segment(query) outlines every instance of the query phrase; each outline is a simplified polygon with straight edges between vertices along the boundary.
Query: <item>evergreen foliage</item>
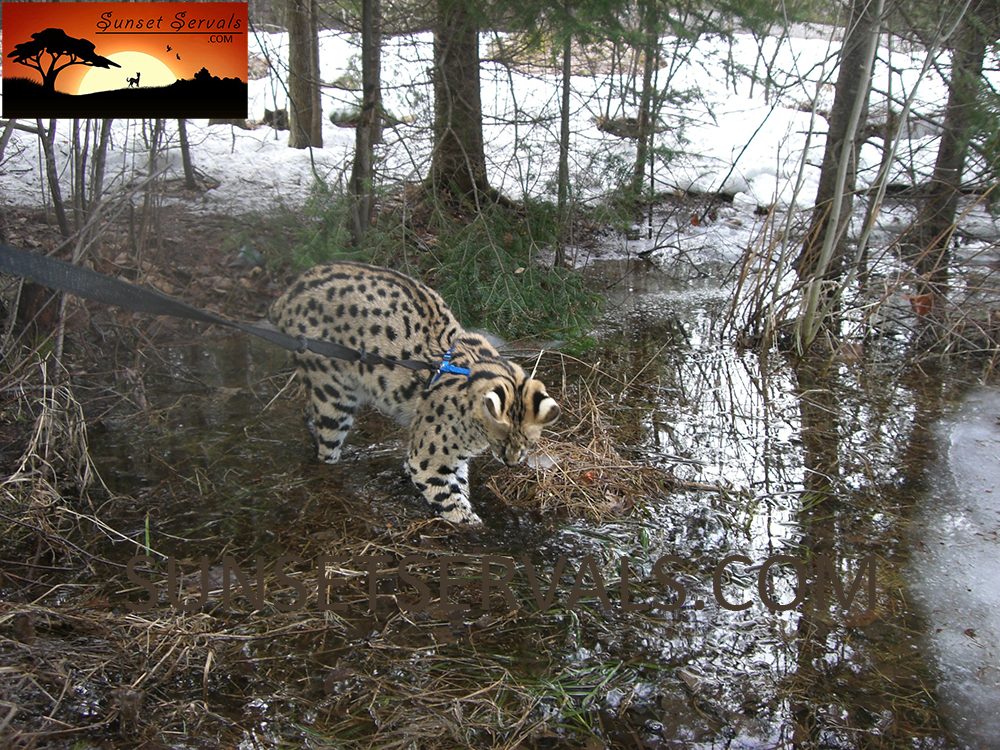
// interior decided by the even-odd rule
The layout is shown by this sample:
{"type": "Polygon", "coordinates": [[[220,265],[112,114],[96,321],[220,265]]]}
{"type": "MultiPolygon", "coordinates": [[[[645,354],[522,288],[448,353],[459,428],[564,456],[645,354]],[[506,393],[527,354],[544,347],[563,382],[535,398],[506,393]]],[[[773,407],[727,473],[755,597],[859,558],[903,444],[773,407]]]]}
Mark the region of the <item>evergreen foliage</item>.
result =
{"type": "Polygon", "coordinates": [[[381,214],[359,244],[353,247],[348,221],[348,201],[344,195],[323,184],[317,185],[308,210],[312,221],[300,228],[292,262],[301,269],[340,258],[391,266],[424,279],[442,294],[464,326],[482,328],[508,339],[539,337],[570,339],[585,336],[601,306],[599,296],[588,290],[582,272],[547,263],[558,238],[559,229],[554,206],[529,202],[519,211],[500,205],[488,205],[475,215],[457,216],[441,207],[429,214],[425,226],[415,227],[411,221],[401,221],[399,212],[381,214]]]}

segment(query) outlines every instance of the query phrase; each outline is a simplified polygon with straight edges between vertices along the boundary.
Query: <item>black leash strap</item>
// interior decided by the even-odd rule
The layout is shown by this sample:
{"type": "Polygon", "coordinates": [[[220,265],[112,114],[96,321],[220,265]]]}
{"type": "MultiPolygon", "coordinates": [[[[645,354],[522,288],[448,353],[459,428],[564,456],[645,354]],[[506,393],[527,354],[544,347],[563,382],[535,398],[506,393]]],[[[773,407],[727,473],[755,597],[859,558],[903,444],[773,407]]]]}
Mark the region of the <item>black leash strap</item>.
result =
{"type": "Polygon", "coordinates": [[[303,353],[308,350],[321,356],[369,365],[399,366],[413,370],[438,370],[438,366],[423,361],[395,359],[357,350],[331,342],[291,336],[279,331],[227,319],[213,313],[202,310],[156,290],[144,288],[70,263],[0,243],[0,270],[29,280],[52,289],[106,304],[155,315],[168,315],[234,328],[264,339],[288,350],[303,353]]]}

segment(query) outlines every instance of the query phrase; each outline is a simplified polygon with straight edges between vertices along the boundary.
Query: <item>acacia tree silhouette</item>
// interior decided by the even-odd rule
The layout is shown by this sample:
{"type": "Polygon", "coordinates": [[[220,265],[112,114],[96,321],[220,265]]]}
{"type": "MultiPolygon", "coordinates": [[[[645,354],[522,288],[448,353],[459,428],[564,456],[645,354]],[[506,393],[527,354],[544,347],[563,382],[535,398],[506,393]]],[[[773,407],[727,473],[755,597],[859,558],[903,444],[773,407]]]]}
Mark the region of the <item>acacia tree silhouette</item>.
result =
{"type": "Polygon", "coordinates": [[[48,28],[43,31],[32,34],[32,41],[15,45],[14,50],[6,56],[18,63],[37,70],[42,74],[43,86],[46,90],[54,91],[54,81],[59,72],[71,65],[78,64],[101,68],[122,67],[116,63],[95,53],[95,45],[89,41],[68,36],[62,29],[48,28]],[[64,56],[70,57],[67,62],[57,65],[64,56]],[[42,60],[45,53],[50,57],[46,60],[42,60]]]}

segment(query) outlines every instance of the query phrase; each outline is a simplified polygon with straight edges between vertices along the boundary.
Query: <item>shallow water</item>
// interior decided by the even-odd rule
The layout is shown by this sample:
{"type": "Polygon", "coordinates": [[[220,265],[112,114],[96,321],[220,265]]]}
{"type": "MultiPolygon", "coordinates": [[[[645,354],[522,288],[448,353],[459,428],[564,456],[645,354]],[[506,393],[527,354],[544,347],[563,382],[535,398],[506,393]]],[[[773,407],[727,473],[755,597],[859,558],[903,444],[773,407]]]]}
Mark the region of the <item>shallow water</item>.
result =
{"type": "Polygon", "coordinates": [[[970,747],[992,747],[1000,733],[1000,539],[1000,393],[994,388],[977,388],[967,395],[959,409],[935,425],[934,434],[940,455],[931,468],[928,492],[917,514],[910,580],[914,594],[927,615],[926,651],[938,677],[938,692],[945,703],[955,734],[970,747]]]}
{"type": "MultiPolygon", "coordinates": [[[[908,366],[902,344],[871,345],[849,357],[794,367],[783,358],[738,351],[723,326],[731,291],[710,274],[663,271],[651,263],[617,260],[593,264],[596,277],[607,281],[607,312],[594,350],[581,365],[546,356],[540,369],[548,383],[566,382],[568,404],[587,386],[598,390],[623,456],[671,471],[684,485],[618,519],[601,522],[581,517],[539,518],[512,508],[481,486],[497,466],[483,461],[475,466],[473,496],[487,527],[473,537],[427,533],[422,542],[435,554],[524,556],[548,577],[561,555],[574,566],[590,554],[616,606],[565,606],[574,574],[563,574],[553,611],[520,615],[477,636],[475,622],[443,618],[452,635],[439,642],[379,611],[355,624],[358,635],[337,640],[335,668],[374,679],[370,648],[410,648],[406,670],[381,676],[386,696],[418,689],[447,656],[454,679],[479,679],[462,671],[470,642],[535,702],[528,715],[554,743],[576,748],[591,731],[614,746],[632,747],[637,736],[649,747],[971,747],[990,738],[974,729],[996,715],[996,623],[955,585],[953,567],[979,559],[980,549],[950,544],[957,537],[996,546],[986,518],[970,519],[964,505],[941,517],[951,491],[933,477],[965,473],[955,463],[963,455],[977,463],[994,413],[981,405],[957,408],[965,391],[962,374],[908,366]],[[814,565],[825,554],[847,587],[875,555],[877,602],[870,607],[866,580],[846,607],[828,585],[820,605],[814,565]],[[658,560],[670,554],[669,575],[685,589],[685,602],[671,611],[621,609],[621,558],[626,557],[635,583],[631,601],[677,603],[676,591],[653,574],[658,560]],[[762,565],[777,554],[803,561],[804,580],[789,565],[773,567],[763,594],[758,586],[762,565]],[[962,454],[952,448],[942,469],[934,442],[947,434],[971,448],[962,454]],[[929,556],[925,549],[939,544],[971,557],[929,556]],[[966,700],[963,683],[977,682],[981,701],[966,700]],[[732,562],[714,579],[720,562],[735,554],[750,560],[732,562]],[[911,603],[910,580],[923,606],[911,603]]],[[[108,425],[92,439],[92,452],[111,491],[134,502],[116,506],[122,531],[137,539],[149,523],[154,547],[189,561],[224,548],[273,557],[289,551],[307,556],[367,539],[392,554],[403,533],[426,514],[403,476],[401,431],[376,416],[360,421],[339,467],[314,463],[298,397],[274,396],[286,380],[285,354],[237,337],[216,343],[171,346],[143,381],[152,409],[108,425]]],[[[244,723],[243,745],[289,735],[273,683],[244,688],[256,703],[222,700],[215,709],[244,723]]],[[[285,660],[289,685],[306,679],[323,649],[307,637],[246,646],[245,659],[285,660]]],[[[307,723],[313,731],[337,736],[318,708],[307,723]]],[[[989,497],[991,477],[968,490],[974,497],[989,497]]],[[[969,587],[991,597],[987,576],[969,587]]],[[[427,719],[416,700],[410,722],[427,719]]],[[[336,690],[326,700],[349,700],[336,690]]]]}

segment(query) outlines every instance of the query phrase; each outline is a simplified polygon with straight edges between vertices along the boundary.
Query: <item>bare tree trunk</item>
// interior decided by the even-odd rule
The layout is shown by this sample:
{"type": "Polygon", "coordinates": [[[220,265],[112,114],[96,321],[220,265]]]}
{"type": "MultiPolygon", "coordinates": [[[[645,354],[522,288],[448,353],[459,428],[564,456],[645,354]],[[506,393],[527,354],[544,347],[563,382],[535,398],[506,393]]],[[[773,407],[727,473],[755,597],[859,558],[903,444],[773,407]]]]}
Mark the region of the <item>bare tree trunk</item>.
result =
{"type": "Polygon", "coordinates": [[[74,118],[72,125],[72,152],[73,164],[72,185],[73,227],[77,232],[84,224],[85,218],[88,213],[88,199],[86,187],[86,164],[89,150],[90,128],[90,119],[84,119],[83,136],[81,142],[80,123],[79,118],[74,118]]]}
{"type": "Polygon", "coordinates": [[[385,114],[382,97],[381,82],[381,58],[382,36],[382,7],[381,0],[371,0],[372,4],[371,39],[369,53],[366,60],[370,70],[370,78],[372,82],[372,93],[374,104],[374,115],[371,126],[371,140],[372,144],[382,143],[385,114]]]}
{"type": "MultiPolygon", "coordinates": [[[[564,241],[569,222],[569,207],[568,203],[569,183],[569,170],[568,161],[570,137],[570,91],[572,67],[572,36],[568,34],[563,46],[561,121],[557,192],[557,214],[560,227],[560,236],[555,248],[554,267],[561,268],[565,263],[565,252],[564,241]]],[[[567,0],[565,7],[567,15],[571,12],[571,5],[567,0]]]]}
{"type": "Polygon", "coordinates": [[[437,193],[444,191],[456,196],[471,198],[478,207],[482,195],[493,195],[487,180],[483,138],[478,25],[472,16],[466,0],[437,0],[434,48],[434,148],[429,178],[430,187],[437,193]]]}
{"type": "Polygon", "coordinates": [[[379,0],[362,0],[362,105],[356,128],[356,148],[350,183],[351,207],[351,227],[354,246],[359,245],[365,232],[371,221],[374,206],[373,147],[379,138],[381,129],[380,94],[380,52],[381,36],[380,31],[381,17],[379,0]]]}
{"type": "Polygon", "coordinates": [[[107,151],[110,137],[111,125],[113,121],[110,117],[101,120],[101,129],[99,138],[95,143],[94,152],[91,164],[91,174],[90,187],[91,205],[95,206],[99,204],[103,195],[103,183],[107,151]]]}
{"type": "Polygon", "coordinates": [[[653,99],[653,75],[659,54],[658,17],[655,0],[639,6],[644,10],[642,20],[645,27],[643,75],[641,97],[638,115],[638,131],[636,161],[634,167],[632,187],[633,196],[637,201],[642,192],[645,181],[645,169],[648,159],[653,116],[651,111],[653,99]]]}
{"type": "Polygon", "coordinates": [[[141,269],[147,248],[146,241],[151,235],[155,238],[157,248],[159,251],[162,234],[158,229],[159,214],[158,212],[160,187],[158,183],[163,174],[158,164],[165,121],[161,118],[155,118],[149,122],[150,130],[147,136],[148,158],[148,177],[143,192],[142,208],[137,228],[132,224],[133,234],[132,238],[135,262],[141,269]]]}
{"type": "Polygon", "coordinates": [[[2,135],[0,135],[0,162],[2,162],[6,148],[15,127],[16,121],[14,118],[10,118],[5,125],[2,135]]]}
{"type": "Polygon", "coordinates": [[[36,122],[45,159],[46,174],[52,198],[53,206],[60,232],[65,237],[69,237],[70,233],[69,224],[62,197],[55,160],[54,144],[56,121],[50,119],[48,132],[44,126],[42,120],[38,119],[36,122]]]}
{"type": "Polygon", "coordinates": [[[858,154],[861,144],[859,124],[867,117],[872,72],[885,0],[854,0],[840,56],[838,77],[811,226],[800,255],[795,264],[800,279],[804,282],[803,309],[797,321],[796,339],[800,352],[808,350],[821,330],[836,321],[836,311],[847,251],[847,238],[855,191],[858,154]]]}
{"type": "Polygon", "coordinates": [[[309,21],[310,69],[311,119],[310,137],[312,147],[323,147],[323,137],[322,130],[323,126],[320,70],[319,59],[319,0],[310,0],[309,5],[309,21]]]}
{"type": "Polygon", "coordinates": [[[797,264],[798,276],[803,279],[820,277],[836,278],[842,270],[856,181],[858,150],[861,144],[858,123],[866,120],[871,80],[869,59],[876,47],[880,20],[866,0],[853,0],[841,52],[834,102],[830,111],[829,126],[817,193],[810,229],[797,264]],[[832,253],[828,262],[823,262],[821,256],[828,232],[834,232],[832,253]]]}
{"type": "Polygon", "coordinates": [[[189,141],[187,136],[185,119],[179,119],[178,124],[179,140],[182,159],[182,165],[185,178],[185,187],[192,190],[197,188],[197,184],[194,170],[192,165],[189,141]]]}
{"type": "Polygon", "coordinates": [[[316,140],[317,124],[315,120],[320,120],[319,129],[321,134],[321,113],[317,111],[316,102],[318,96],[319,80],[317,73],[318,41],[314,38],[315,28],[315,13],[314,0],[288,0],[289,66],[288,95],[289,146],[293,148],[306,148],[310,146],[322,146],[322,139],[316,140]]]}
{"type": "Polygon", "coordinates": [[[972,116],[976,107],[986,50],[986,41],[982,29],[981,20],[974,9],[963,22],[964,28],[953,51],[950,88],[940,144],[930,185],[914,231],[912,244],[916,253],[913,259],[916,270],[930,282],[930,288],[921,291],[942,291],[950,258],[950,241],[954,226],[968,146],[972,116]]]}

